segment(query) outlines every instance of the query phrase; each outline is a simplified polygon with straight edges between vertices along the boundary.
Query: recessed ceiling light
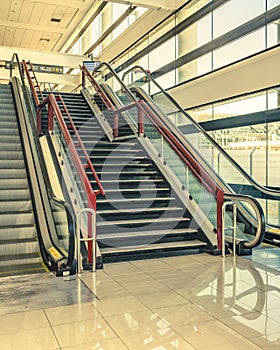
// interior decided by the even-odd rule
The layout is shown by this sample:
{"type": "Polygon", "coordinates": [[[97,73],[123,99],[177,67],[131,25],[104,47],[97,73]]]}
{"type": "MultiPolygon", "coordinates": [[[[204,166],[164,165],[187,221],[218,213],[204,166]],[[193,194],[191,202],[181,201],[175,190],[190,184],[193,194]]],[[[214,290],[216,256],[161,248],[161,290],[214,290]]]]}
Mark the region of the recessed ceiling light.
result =
{"type": "Polygon", "coordinates": [[[51,22],[59,23],[61,20],[60,18],[51,18],[51,22]]]}

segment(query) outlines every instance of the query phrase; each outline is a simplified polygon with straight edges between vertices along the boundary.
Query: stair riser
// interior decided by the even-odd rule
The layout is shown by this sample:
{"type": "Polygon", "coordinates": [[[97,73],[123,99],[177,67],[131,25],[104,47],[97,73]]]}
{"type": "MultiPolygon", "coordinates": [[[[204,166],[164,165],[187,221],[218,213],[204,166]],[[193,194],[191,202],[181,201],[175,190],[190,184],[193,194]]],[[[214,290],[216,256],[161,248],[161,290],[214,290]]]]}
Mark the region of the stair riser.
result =
{"type": "Polygon", "coordinates": [[[29,239],[34,238],[34,240],[37,236],[37,234],[35,226],[28,226],[30,227],[12,228],[1,228],[0,231],[0,241],[2,240],[6,240],[19,239],[17,240],[24,239],[29,239]]]}
{"type": "Polygon", "coordinates": [[[15,256],[19,254],[37,253],[39,254],[40,252],[39,243],[35,241],[35,242],[22,243],[12,244],[1,244],[1,240],[0,242],[0,256],[11,255],[11,256],[15,256]]]}
{"type": "Polygon", "coordinates": [[[34,225],[34,217],[32,213],[27,213],[25,214],[23,213],[19,215],[5,215],[1,214],[0,217],[0,228],[4,228],[7,226],[13,227],[14,226],[27,226],[34,225]]]}

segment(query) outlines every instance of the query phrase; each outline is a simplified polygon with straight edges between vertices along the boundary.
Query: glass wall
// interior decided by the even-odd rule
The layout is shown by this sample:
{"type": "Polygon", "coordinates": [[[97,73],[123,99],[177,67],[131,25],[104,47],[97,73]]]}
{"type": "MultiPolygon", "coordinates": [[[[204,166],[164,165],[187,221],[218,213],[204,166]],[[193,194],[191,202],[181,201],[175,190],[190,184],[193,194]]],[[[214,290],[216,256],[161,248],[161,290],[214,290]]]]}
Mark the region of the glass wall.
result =
{"type": "MultiPolygon", "coordinates": [[[[219,120],[219,125],[215,124],[214,131],[209,131],[212,137],[236,160],[239,165],[261,185],[277,188],[280,188],[280,164],[278,160],[280,152],[280,87],[273,88],[226,101],[196,108],[187,112],[198,122],[208,122],[208,130],[211,130],[211,122],[219,120]]],[[[280,222],[280,208],[278,201],[270,200],[261,200],[263,208],[270,222],[275,224],[280,222]]],[[[222,174],[228,172],[225,168],[225,164],[221,162],[219,154],[215,154],[214,164],[217,164],[217,171],[222,174]]]]}
{"type": "Polygon", "coordinates": [[[157,28],[146,35],[148,46],[140,48],[137,42],[129,53],[129,61],[122,55],[114,60],[113,64],[118,72],[141,62],[141,56],[145,57],[143,68],[148,69],[158,78],[160,77],[161,84],[165,88],[172,86],[169,79],[175,77],[174,85],[182,83],[223,67],[277,45],[280,43],[280,0],[234,0],[226,1],[218,6],[215,1],[199,0],[190,2],[157,28]],[[166,43],[162,42],[166,36],[166,43]],[[170,73],[175,70],[175,74],[170,73]]]}

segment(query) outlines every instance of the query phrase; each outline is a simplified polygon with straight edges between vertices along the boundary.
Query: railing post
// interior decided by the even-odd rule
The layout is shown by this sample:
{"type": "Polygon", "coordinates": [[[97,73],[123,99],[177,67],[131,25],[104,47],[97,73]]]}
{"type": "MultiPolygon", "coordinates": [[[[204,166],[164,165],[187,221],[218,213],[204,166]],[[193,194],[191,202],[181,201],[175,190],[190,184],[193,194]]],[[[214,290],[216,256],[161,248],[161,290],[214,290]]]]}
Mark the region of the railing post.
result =
{"type": "Polygon", "coordinates": [[[138,136],[144,136],[144,114],[142,109],[138,107],[138,136]]]}
{"type": "MultiPolygon", "coordinates": [[[[96,271],[96,228],[95,230],[96,222],[96,213],[94,209],[90,208],[83,208],[77,215],[77,226],[76,231],[77,237],[76,235],[77,245],[76,243],[77,249],[76,255],[77,263],[77,273],[80,274],[81,272],[81,268],[80,247],[80,243],[81,241],[88,242],[88,255],[90,251],[90,255],[91,254],[89,259],[92,264],[92,271],[96,271]],[[91,218],[90,222],[91,224],[91,230],[94,234],[85,238],[81,238],[82,216],[83,213],[87,213],[89,219],[90,216],[91,218]],[[89,246],[93,247],[93,249],[89,250],[89,246]]],[[[88,224],[89,226],[89,221],[88,224]]]]}
{"type": "Polygon", "coordinates": [[[37,135],[40,135],[42,132],[42,117],[41,108],[37,107],[36,118],[36,123],[37,135]]]}
{"type": "Polygon", "coordinates": [[[49,103],[48,106],[48,130],[51,131],[52,131],[54,126],[53,123],[54,125],[53,116],[53,107],[51,103],[49,103]]]}
{"type": "Polygon", "coordinates": [[[113,112],[114,116],[114,128],[113,132],[114,138],[117,138],[118,136],[119,120],[118,122],[118,113],[115,111],[113,112]]]}
{"type": "Polygon", "coordinates": [[[223,220],[222,215],[224,199],[224,195],[223,191],[219,190],[217,192],[217,247],[218,251],[221,251],[222,247],[222,230],[223,220]]]}

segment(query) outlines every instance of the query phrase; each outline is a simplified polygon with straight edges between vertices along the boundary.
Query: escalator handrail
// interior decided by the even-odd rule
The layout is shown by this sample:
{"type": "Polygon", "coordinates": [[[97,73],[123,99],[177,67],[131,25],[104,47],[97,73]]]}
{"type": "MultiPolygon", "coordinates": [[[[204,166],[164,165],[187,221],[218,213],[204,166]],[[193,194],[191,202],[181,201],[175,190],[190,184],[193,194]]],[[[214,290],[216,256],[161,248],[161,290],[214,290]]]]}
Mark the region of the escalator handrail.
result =
{"type": "Polygon", "coordinates": [[[260,184],[253,179],[234,159],[214,140],[188,113],[177,103],[175,99],[166,92],[156,81],[143,67],[139,66],[135,66],[125,72],[122,77],[122,82],[126,75],[130,73],[134,70],[141,70],[157,87],[169,100],[176,107],[180,113],[183,113],[208,140],[220,153],[222,153],[225,158],[237,169],[252,186],[261,192],[265,194],[280,198],[280,191],[274,190],[260,184]]]}
{"type": "Polygon", "coordinates": [[[99,190],[98,191],[94,191],[96,195],[100,194],[105,195],[105,192],[103,187],[91,161],[91,160],[78,131],[72,118],[69,112],[61,95],[59,93],[58,97],[63,106],[63,109],[66,114],[71,126],[72,130],[73,130],[81,148],[86,160],[87,165],[90,169],[98,186],[99,190]]]}
{"type": "MultiPolygon", "coordinates": [[[[71,211],[69,204],[65,201],[57,197],[53,192],[49,176],[47,170],[41,147],[37,137],[34,138],[35,141],[39,159],[40,160],[41,168],[44,178],[48,195],[50,199],[56,203],[59,206],[65,210],[67,218],[67,224],[69,235],[69,243],[67,260],[66,265],[69,269],[72,266],[75,258],[75,227],[71,211]]],[[[30,115],[34,114],[31,106],[32,106],[29,96],[26,91],[26,87],[23,73],[22,69],[22,65],[19,60],[18,54],[14,53],[11,60],[11,71],[10,75],[12,76],[13,63],[16,62],[16,64],[19,69],[21,82],[23,87],[24,87],[23,91],[27,102],[30,115]]],[[[34,118],[30,118],[29,121],[33,130],[36,130],[36,126],[34,120],[34,118]]],[[[62,251],[59,249],[60,253],[62,251]]]]}

